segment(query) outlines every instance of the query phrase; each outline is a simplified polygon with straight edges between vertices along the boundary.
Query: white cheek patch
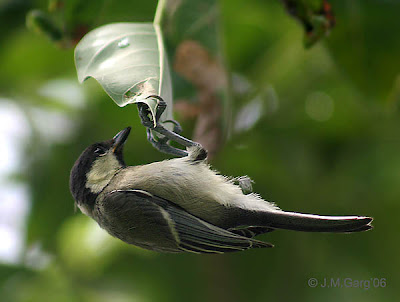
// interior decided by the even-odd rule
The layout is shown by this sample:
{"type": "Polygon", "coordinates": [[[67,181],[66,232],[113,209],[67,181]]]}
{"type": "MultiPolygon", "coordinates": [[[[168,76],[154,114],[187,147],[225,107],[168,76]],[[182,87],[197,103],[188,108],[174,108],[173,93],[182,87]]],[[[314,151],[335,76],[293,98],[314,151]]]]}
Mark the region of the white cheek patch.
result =
{"type": "Polygon", "coordinates": [[[90,171],[86,174],[87,180],[86,187],[90,189],[92,193],[97,193],[101,192],[118,170],[122,167],[121,165],[113,153],[108,153],[101,157],[97,158],[94,162],[90,171]]]}

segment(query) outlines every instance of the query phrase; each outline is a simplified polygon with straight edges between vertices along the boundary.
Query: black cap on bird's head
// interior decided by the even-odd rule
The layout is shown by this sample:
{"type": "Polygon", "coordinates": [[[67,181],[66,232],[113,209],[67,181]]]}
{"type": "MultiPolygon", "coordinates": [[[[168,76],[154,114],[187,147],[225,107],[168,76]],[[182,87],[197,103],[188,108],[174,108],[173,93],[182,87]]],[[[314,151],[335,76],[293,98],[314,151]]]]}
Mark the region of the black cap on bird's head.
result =
{"type": "Polygon", "coordinates": [[[72,168],[70,175],[70,190],[75,200],[79,204],[93,204],[97,195],[108,182],[112,174],[113,170],[117,170],[125,166],[125,163],[123,159],[123,147],[130,133],[131,127],[127,127],[118,133],[111,139],[104,141],[95,143],[86,148],[79,157],[72,168]]]}

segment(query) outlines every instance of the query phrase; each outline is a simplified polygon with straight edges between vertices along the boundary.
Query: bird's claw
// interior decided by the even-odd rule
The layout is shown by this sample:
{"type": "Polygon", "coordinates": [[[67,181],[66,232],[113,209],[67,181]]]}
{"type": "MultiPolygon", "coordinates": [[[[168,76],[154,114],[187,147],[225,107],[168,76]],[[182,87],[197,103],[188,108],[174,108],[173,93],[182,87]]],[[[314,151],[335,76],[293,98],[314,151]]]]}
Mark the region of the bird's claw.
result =
{"type": "Polygon", "coordinates": [[[175,120],[165,120],[164,123],[172,123],[173,125],[173,129],[172,131],[177,134],[180,134],[183,130],[180,124],[175,120]]]}
{"type": "Polygon", "coordinates": [[[148,109],[147,105],[140,103],[138,103],[138,106],[139,116],[141,120],[142,125],[146,127],[147,128],[151,128],[149,129],[155,128],[155,126],[153,120],[150,118],[151,114],[150,110],[148,109]]]}
{"type": "Polygon", "coordinates": [[[242,191],[245,195],[249,194],[253,192],[253,190],[252,186],[253,180],[248,177],[249,176],[240,176],[242,177],[237,177],[233,179],[233,182],[240,187],[242,191]]]}
{"type": "Polygon", "coordinates": [[[155,95],[151,95],[146,98],[154,98],[158,100],[155,116],[151,117],[151,112],[146,104],[138,103],[139,116],[142,124],[147,128],[147,138],[152,145],[157,149],[162,152],[171,154],[177,156],[183,157],[188,155],[187,151],[170,146],[168,142],[172,141],[176,142],[186,147],[198,146],[202,148],[200,144],[196,142],[190,140],[180,135],[182,128],[178,122],[174,120],[167,120],[162,122],[165,123],[169,122],[174,124],[173,131],[171,131],[165,128],[159,121],[162,114],[166,109],[167,105],[160,96],[155,95]],[[161,136],[155,135],[157,133],[161,136]]]}
{"type": "Polygon", "coordinates": [[[147,138],[148,140],[152,145],[154,147],[161,152],[181,157],[187,156],[188,152],[184,150],[173,147],[168,144],[169,140],[166,137],[155,139],[151,129],[147,128],[147,138]]]}

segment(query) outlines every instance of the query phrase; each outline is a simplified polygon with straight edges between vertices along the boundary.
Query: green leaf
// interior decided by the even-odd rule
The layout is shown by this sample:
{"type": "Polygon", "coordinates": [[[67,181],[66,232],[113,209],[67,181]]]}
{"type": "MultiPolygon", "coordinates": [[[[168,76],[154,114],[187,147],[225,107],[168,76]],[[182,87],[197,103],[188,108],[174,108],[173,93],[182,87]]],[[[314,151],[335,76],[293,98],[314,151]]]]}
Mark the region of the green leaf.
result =
{"type": "Polygon", "coordinates": [[[161,116],[160,120],[172,119],[172,88],[167,58],[165,54],[161,33],[158,25],[151,23],[115,23],[100,27],[86,34],[75,49],[75,63],[79,81],[82,82],[90,77],[95,78],[118,106],[122,107],[134,103],[141,103],[147,106],[152,116],[154,122],[156,122],[157,112],[159,101],[151,96],[160,96],[167,104],[165,111],[161,116]]]}

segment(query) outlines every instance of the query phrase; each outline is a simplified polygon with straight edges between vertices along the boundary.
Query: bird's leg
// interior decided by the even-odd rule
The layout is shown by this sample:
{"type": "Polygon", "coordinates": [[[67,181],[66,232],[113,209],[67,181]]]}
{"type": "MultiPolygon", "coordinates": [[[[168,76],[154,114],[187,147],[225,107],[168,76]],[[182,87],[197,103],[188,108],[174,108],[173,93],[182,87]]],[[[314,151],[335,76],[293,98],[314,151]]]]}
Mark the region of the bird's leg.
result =
{"type": "Polygon", "coordinates": [[[150,142],[154,147],[162,152],[183,157],[188,155],[187,151],[172,147],[173,146],[168,145],[168,141],[173,141],[178,143],[186,147],[191,147],[196,146],[202,148],[200,144],[184,137],[179,134],[182,130],[178,122],[170,120],[164,122],[171,122],[175,125],[173,131],[166,129],[159,121],[159,119],[166,107],[166,103],[162,99],[162,98],[156,95],[152,95],[147,98],[156,98],[159,102],[157,107],[156,120],[155,122],[149,117],[150,113],[148,108],[143,104],[138,104],[139,114],[142,123],[147,129],[147,137],[150,142]],[[156,139],[153,134],[152,131],[156,132],[163,137],[156,139]]]}
{"type": "Polygon", "coordinates": [[[248,177],[249,176],[241,176],[233,179],[233,182],[239,186],[244,194],[246,195],[249,194],[253,192],[253,190],[252,186],[253,180],[248,177]]]}
{"type": "Polygon", "coordinates": [[[182,131],[183,130],[181,126],[178,121],[172,120],[165,120],[164,123],[172,123],[173,125],[173,132],[177,134],[180,134],[182,131]]]}
{"type": "Polygon", "coordinates": [[[148,140],[152,145],[154,147],[161,152],[181,157],[184,157],[188,155],[188,152],[184,150],[173,147],[169,145],[168,144],[168,139],[165,138],[155,139],[153,135],[152,130],[148,128],[147,131],[147,138],[148,140]]]}

